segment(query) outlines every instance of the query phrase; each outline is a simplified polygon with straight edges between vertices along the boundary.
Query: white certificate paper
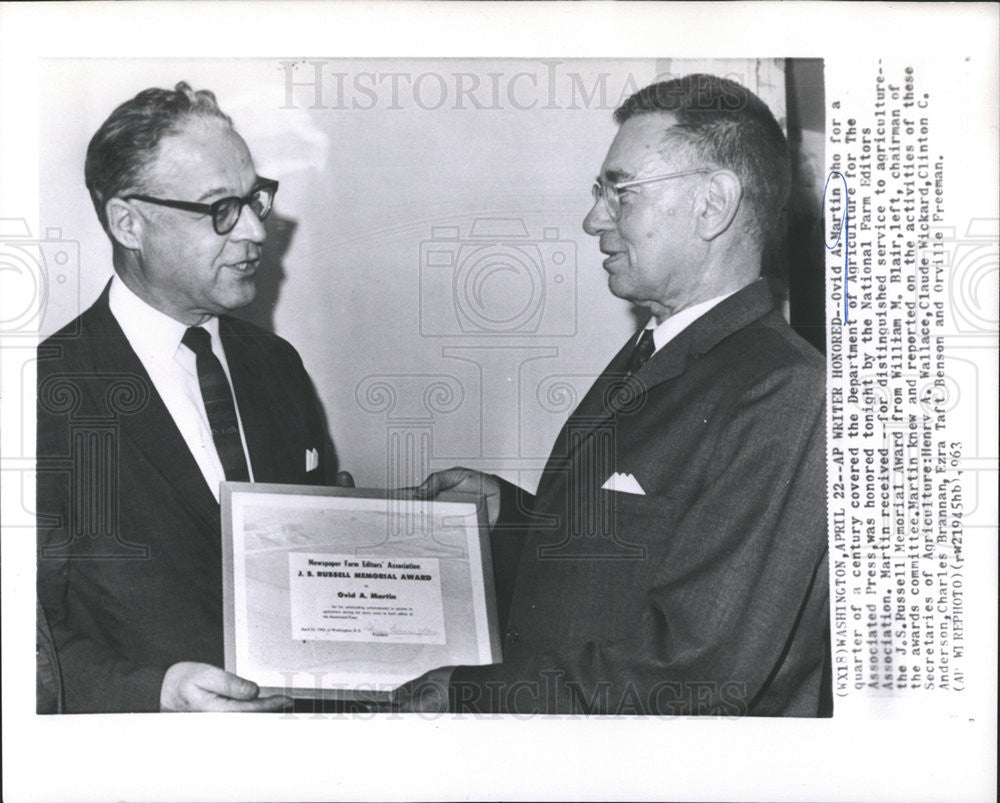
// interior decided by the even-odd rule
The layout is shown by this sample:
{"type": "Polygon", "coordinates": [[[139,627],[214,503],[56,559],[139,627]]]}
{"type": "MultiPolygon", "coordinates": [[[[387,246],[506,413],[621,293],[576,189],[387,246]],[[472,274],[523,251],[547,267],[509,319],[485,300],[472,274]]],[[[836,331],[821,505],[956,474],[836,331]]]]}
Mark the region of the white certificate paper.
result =
{"type": "Polygon", "coordinates": [[[400,493],[377,490],[225,482],[222,495],[225,669],[257,683],[263,689],[302,698],[372,698],[440,666],[487,664],[499,660],[493,574],[481,498],[466,494],[443,494],[434,500],[413,500],[400,493]]]}
{"type": "Polygon", "coordinates": [[[361,558],[353,554],[334,554],[290,552],[288,556],[291,617],[291,638],[301,640],[313,640],[382,643],[445,644],[445,629],[439,561],[433,558],[412,559],[404,557],[361,558]]]}

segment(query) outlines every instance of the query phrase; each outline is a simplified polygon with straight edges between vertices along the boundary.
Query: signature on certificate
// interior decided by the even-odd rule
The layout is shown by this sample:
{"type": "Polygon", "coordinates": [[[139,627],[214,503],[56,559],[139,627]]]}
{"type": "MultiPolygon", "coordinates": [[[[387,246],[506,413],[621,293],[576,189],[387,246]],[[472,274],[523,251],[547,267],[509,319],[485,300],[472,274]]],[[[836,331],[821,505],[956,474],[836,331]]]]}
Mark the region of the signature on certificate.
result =
{"type": "Polygon", "coordinates": [[[414,629],[403,628],[395,625],[390,628],[377,627],[369,623],[366,627],[373,637],[406,636],[434,636],[438,635],[436,630],[426,627],[422,627],[414,629]]]}

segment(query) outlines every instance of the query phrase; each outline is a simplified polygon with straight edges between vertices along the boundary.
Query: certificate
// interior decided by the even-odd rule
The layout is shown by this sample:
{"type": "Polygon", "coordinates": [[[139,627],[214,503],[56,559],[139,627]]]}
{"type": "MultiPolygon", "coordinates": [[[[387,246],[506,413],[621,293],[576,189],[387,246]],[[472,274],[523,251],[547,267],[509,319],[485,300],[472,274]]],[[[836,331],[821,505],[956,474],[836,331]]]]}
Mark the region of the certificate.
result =
{"type": "Polygon", "coordinates": [[[263,694],[280,693],[296,697],[353,699],[376,698],[431,669],[446,665],[491,663],[500,659],[494,590],[484,506],[477,495],[448,493],[431,500],[413,500],[408,493],[376,490],[227,482],[222,487],[224,627],[225,669],[259,684],[263,694]]]}

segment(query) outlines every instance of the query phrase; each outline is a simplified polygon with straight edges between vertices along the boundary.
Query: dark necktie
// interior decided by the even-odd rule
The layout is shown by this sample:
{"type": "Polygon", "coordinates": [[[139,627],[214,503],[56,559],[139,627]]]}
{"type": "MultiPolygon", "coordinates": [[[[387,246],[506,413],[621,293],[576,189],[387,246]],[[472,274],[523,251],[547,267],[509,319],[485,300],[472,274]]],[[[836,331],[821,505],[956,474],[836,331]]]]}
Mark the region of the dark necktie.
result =
{"type": "Polygon", "coordinates": [[[651,357],[655,350],[655,346],[653,336],[653,329],[646,328],[643,332],[629,359],[627,370],[629,374],[633,374],[651,357]]]}
{"type": "Polygon", "coordinates": [[[201,327],[189,327],[181,341],[196,354],[198,379],[215,446],[227,480],[234,481],[248,481],[249,477],[246,458],[242,444],[234,399],[226,376],[219,360],[212,351],[210,334],[201,327]]]}

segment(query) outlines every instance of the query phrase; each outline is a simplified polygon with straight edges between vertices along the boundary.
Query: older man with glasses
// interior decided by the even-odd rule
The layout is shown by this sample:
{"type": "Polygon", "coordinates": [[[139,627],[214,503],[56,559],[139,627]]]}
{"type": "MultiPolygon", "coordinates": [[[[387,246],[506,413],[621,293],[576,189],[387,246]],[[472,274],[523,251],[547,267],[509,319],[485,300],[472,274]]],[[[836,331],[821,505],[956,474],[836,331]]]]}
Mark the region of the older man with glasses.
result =
{"type": "Polygon", "coordinates": [[[431,475],[418,492],[429,498],[446,489],[483,491],[487,497],[501,618],[505,618],[502,664],[438,668],[397,691],[396,707],[479,712],[798,716],[824,716],[831,712],[825,459],[825,371],[823,358],[787,325],[761,272],[763,254],[781,219],[789,188],[789,155],[785,137],[767,106],[743,86],[712,76],[694,75],[649,86],[629,98],[614,115],[620,126],[593,188],[594,203],[583,223],[586,232],[598,238],[611,293],[650,311],[650,321],[615,356],[559,433],[535,496],[490,475],[457,468],[431,475]]]}
{"type": "Polygon", "coordinates": [[[222,670],[223,648],[219,486],[223,480],[324,484],[337,482],[335,456],[315,392],[295,349],[283,339],[228,315],[254,300],[265,228],[279,183],[257,175],[248,147],[210,93],[179,83],[174,90],[150,89],[119,106],[92,137],[87,153],[84,177],[100,222],[111,241],[115,274],[93,306],[38,348],[38,590],[61,673],[61,702],[65,712],[188,710],[276,711],[290,703],[285,697],[260,698],[255,684],[222,670]]]}

